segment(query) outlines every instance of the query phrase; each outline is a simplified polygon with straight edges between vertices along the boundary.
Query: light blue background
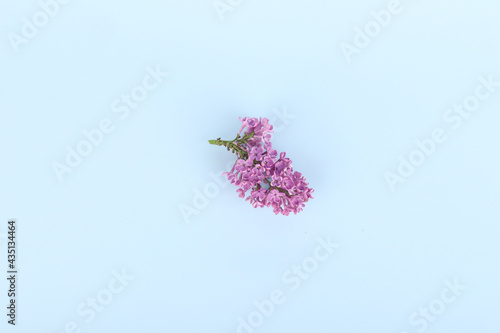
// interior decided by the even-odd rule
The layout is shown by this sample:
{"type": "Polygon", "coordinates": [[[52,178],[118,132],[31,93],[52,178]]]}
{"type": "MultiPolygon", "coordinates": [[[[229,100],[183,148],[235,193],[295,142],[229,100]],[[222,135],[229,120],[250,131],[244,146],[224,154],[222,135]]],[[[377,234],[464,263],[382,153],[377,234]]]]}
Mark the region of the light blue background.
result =
{"type": "MultiPolygon", "coordinates": [[[[448,109],[474,93],[480,75],[500,80],[500,7],[497,1],[401,1],[402,11],[348,63],[339,45],[353,42],[355,29],[373,20],[369,12],[385,9],[390,1],[243,1],[220,19],[210,0],[154,1],[131,2],[69,1],[39,32],[15,53],[7,34],[21,32],[23,16],[29,19],[41,9],[38,1],[0,1],[1,36],[0,83],[1,230],[4,237],[10,217],[18,220],[19,265],[18,332],[64,332],[66,323],[74,321],[82,332],[237,332],[237,317],[247,318],[255,308],[252,302],[266,299],[274,289],[281,289],[288,299],[254,332],[416,332],[422,327],[410,324],[410,315],[439,298],[447,280],[456,280],[468,288],[425,329],[429,332],[496,332],[500,331],[499,202],[500,88],[455,130],[441,118],[448,109]],[[269,208],[255,209],[237,196],[234,185],[225,186],[186,222],[179,207],[192,206],[195,193],[214,181],[209,173],[221,172],[233,157],[222,148],[208,145],[207,139],[232,139],[240,127],[239,116],[269,117],[281,128],[271,139],[278,151],[285,151],[315,190],[315,196],[297,216],[275,216],[269,208]],[[404,182],[391,191],[383,175],[397,170],[400,155],[407,158],[416,147],[414,141],[428,138],[434,128],[443,128],[449,138],[404,182]],[[82,131],[96,128],[102,119],[110,118],[116,128],[60,183],[51,165],[65,160],[67,145],[74,149],[83,138],[82,131]],[[110,105],[143,81],[147,68],[157,66],[170,75],[123,121],[110,105]],[[281,278],[293,264],[299,264],[314,253],[318,237],[331,237],[340,247],[294,291],[281,278]],[[89,323],[77,311],[78,306],[104,289],[122,268],[135,278],[89,323]],[[275,115],[285,109],[295,117],[284,122],[275,115]]],[[[2,310],[2,331],[13,331],[2,310]]],[[[0,304],[8,304],[3,283],[0,304]]],[[[5,238],[1,239],[2,259],[5,255],[5,238]]]]}

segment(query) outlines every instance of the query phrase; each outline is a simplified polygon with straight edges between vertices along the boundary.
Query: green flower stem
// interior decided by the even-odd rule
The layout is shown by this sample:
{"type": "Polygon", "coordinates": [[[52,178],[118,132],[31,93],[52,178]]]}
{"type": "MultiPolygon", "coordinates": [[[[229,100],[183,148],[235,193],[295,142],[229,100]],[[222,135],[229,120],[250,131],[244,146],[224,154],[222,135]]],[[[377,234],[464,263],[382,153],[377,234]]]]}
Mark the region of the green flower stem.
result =
{"type": "Polygon", "coordinates": [[[246,160],[248,157],[248,153],[244,150],[242,149],[240,145],[242,144],[246,144],[249,139],[253,137],[255,133],[253,132],[249,134],[246,134],[242,137],[238,134],[234,140],[230,141],[226,140],[222,140],[219,138],[215,140],[208,140],[209,144],[213,144],[218,146],[222,146],[226,147],[229,152],[230,149],[233,153],[236,152],[239,158],[244,159],[246,160]]]}

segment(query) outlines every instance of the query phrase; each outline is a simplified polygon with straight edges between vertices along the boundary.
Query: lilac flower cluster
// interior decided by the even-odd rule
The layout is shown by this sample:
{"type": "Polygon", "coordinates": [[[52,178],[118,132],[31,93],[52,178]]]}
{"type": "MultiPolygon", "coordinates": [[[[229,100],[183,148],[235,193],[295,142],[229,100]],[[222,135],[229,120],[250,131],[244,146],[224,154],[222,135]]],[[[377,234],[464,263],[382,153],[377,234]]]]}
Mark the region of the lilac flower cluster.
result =
{"type": "Polygon", "coordinates": [[[275,214],[282,214],[288,216],[291,211],[295,214],[301,211],[307,201],[312,197],[313,189],[308,187],[308,183],[301,173],[293,170],[292,161],[287,157],[285,152],[280,153],[279,158],[276,150],[272,148],[270,140],[273,127],[266,118],[240,118],[242,126],[235,139],[231,141],[215,140],[208,140],[212,144],[221,145],[236,153],[238,157],[230,172],[224,173],[233,185],[238,186],[237,192],[242,199],[250,189],[250,194],[246,199],[255,207],[272,206],[275,214]],[[240,136],[245,127],[245,132],[240,136]]]}

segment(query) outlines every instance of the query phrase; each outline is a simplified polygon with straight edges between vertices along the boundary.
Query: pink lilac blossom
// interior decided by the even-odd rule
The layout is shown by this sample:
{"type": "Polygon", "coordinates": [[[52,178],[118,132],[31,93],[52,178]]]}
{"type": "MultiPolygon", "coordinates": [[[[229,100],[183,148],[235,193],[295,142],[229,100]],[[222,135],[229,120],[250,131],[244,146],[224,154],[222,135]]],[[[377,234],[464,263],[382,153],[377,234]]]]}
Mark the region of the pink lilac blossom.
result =
{"type": "Polygon", "coordinates": [[[237,153],[238,157],[230,172],[223,173],[231,183],[238,187],[237,192],[243,199],[250,190],[250,194],[245,198],[255,207],[272,207],[275,214],[282,214],[288,216],[292,211],[295,215],[302,210],[308,200],[313,198],[312,194],[314,190],[310,188],[301,173],[293,170],[292,161],[287,157],[285,152],[280,153],[278,158],[277,151],[273,149],[270,140],[273,127],[269,123],[267,118],[239,118],[242,126],[235,140],[231,141],[209,140],[209,143],[224,146],[237,153]],[[242,130],[247,129],[241,137],[242,130]]]}

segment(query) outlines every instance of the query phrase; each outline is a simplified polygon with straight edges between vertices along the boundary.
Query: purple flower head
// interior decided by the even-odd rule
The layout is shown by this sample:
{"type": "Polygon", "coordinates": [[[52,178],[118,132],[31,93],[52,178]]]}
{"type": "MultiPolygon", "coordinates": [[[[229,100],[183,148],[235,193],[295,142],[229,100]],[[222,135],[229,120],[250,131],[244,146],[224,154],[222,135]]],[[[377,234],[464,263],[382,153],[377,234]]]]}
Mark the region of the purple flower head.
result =
{"type": "Polygon", "coordinates": [[[291,190],[293,188],[294,184],[293,180],[288,177],[285,177],[282,182],[284,187],[286,188],[284,189],[291,190]]]}
{"type": "Polygon", "coordinates": [[[256,199],[263,200],[265,197],[266,199],[266,189],[262,188],[258,189],[260,190],[256,190],[252,191],[252,197],[256,199]]]}
{"type": "Polygon", "coordinates": [[[261,146],[255,146],[251,148],[249,155],[249,159],[260,161],[262,160],[264,150],[263,149],[261,146]]]}
{"type": "Polygon", "coordinates": [[[237,136],[233,141],[209,140],[211,144],[221,145],[236,153],[238,158],[230,171],[223,173],[231,183],[238,187],[237,192],[240,197],[245,197],[249,189],[251,193],[245,199],[254,207],[272,207],[275,214],[282,214],[287,216],[292,212],[296,214],[301,211],[307,201],[312,198],[313,189],[308,187],[308,184],[301,173],[293,170],[292,161],[286,157],[286,152],[281,152],[278,159],[278,152],[272,148],[271,135],[273,127],[266,118],[239,117],[242,126],[237,136]]]}
{"type": "Polygon", "coordinates": [[[265,156],[261,162],[261,165],[265,168],[270,169],[274,164],[274,163],[271,157],[267,156],[266,157],[265,156]]]}
{"type": "Polygon", "coordinates": [[[245,170],[247,168],[246,163],[246,161],[242,159],[238,159],[235,164],[234,169],[240,171],[245,170]]]}
{"type": "Polygon", "coordinates": [[[282,179],[279,175],[275,174],[271,176],[271,179],[270,186],[277,187],[279,187],[281,185],[282,179]]]}
{"type": "Polygon", "coordinates": [[[284,194],[280,192],[276,189],[270,190],[267,196],[267,200],[273,203],[273,202],[276,203],[280,202],[282,197],[284,196],[284,194]]]}

